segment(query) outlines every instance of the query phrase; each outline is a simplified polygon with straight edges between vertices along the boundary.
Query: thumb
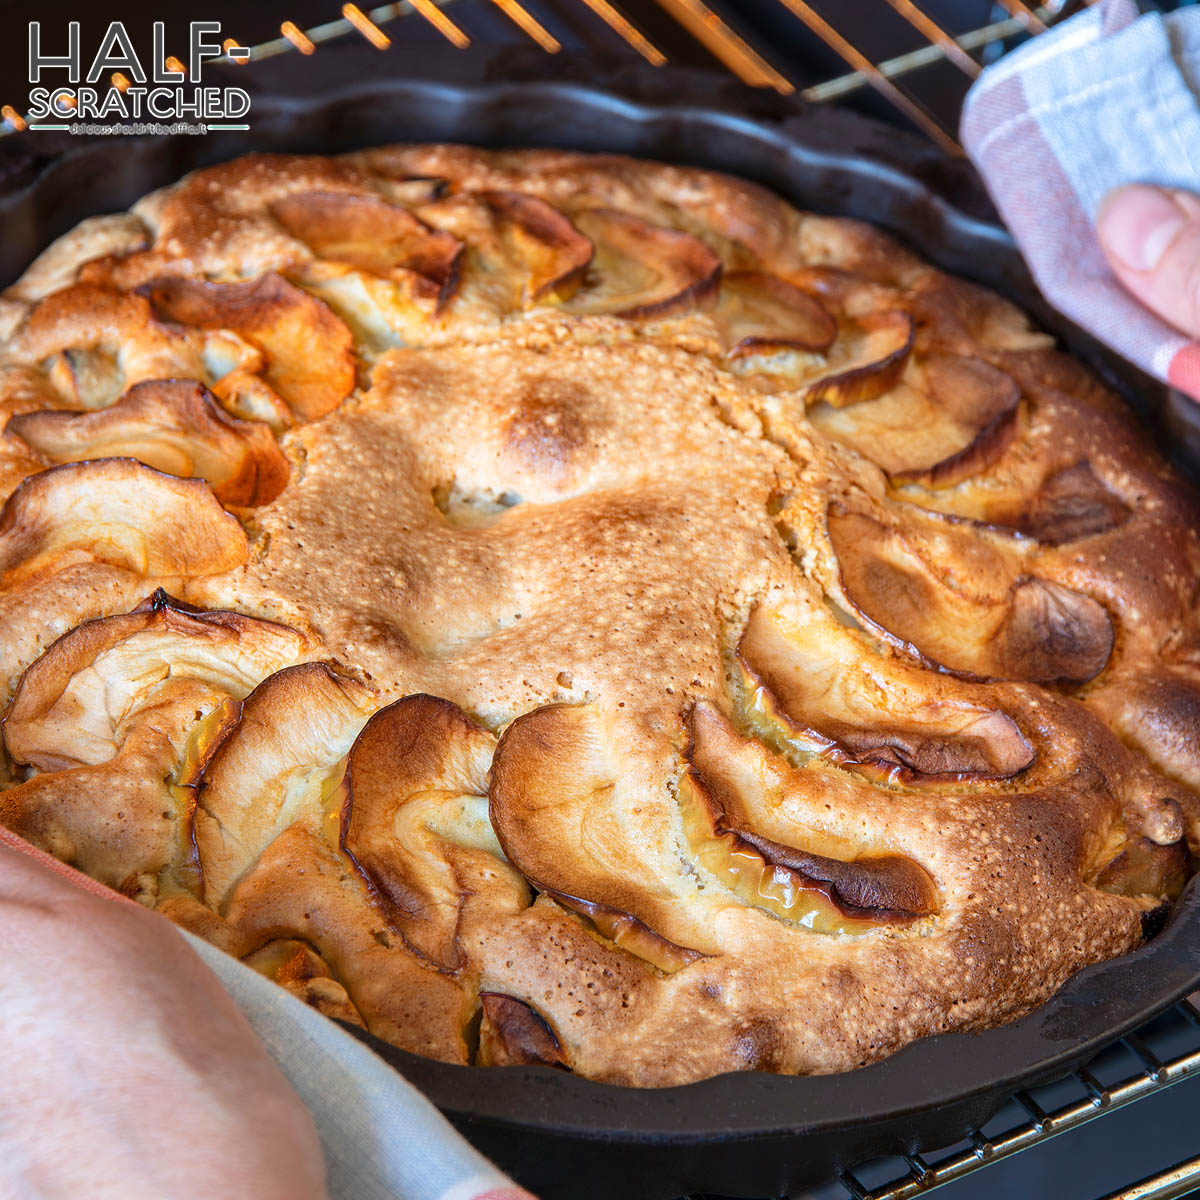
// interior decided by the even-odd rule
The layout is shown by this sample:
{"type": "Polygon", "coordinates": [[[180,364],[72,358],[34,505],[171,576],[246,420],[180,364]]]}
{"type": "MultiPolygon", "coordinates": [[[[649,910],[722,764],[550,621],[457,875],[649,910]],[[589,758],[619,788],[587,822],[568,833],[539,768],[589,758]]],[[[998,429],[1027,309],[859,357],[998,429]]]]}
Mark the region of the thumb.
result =
{"type": "Polygon", "coordinates": [[[1120,281],[1135,297],[1175,327],[1192,337],[1200,337],[1200,197],[1183,191],[1137,184],[1118,188],[1105,197],[1097,215],[1097,230],[1104,253],[1120,281]]]}

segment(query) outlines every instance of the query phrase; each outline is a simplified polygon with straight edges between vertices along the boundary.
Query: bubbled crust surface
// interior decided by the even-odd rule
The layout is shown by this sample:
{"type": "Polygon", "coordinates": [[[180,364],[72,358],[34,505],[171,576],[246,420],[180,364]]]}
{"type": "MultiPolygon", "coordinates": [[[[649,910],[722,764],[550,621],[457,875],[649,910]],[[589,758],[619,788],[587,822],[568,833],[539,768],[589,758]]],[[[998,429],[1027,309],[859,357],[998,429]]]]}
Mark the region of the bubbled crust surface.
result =
{"type": "MultiPolygon", "coordinates": [[[[331,1015],[359,1022],[402,1047],[457,1063],[543,1062],[616,1083],[665,1086],[739,1068],[810,1074],[853,1069],[932,1032],[989,1027],[1029,1011],[1085,964],[1128,951],[1179,886],[1200,831],[1197,505],[1101,387],[999,298],[941,274],[863,224],[799,212],[748,182],[609,156],[419,145],[324,158],[250,157],[202,171],[60,241],[4,297],[0,416],[108,409],[132,386],[194,379],[206,408],[277,439],[289,463],[287,484],[265,504],[225,505],[247,534],[181,562],[179,517],[137,497],[191,492],[130,460],[151,455],[124,421],[119,458],[87,447],[95,419],[59,439],[101,466],[58,467],[18,431],[64,424],[22,418],[0,440],[0,684],[7,704],[0,821],[238,955],[331,1015]],[[833,884],[865,858],[894,878],[896,860],[935,900],[855,909],[833,884]],[[189,607],[243,614],[240,650],[189,640],[189,607]],[[156,590],[141,643],[108,623],[156,590]],[[12,751],[28,743],[35,711],[41,769],[12,751]],[[766,317],[730,305],[765,295],[766,317]],[[368,758],[386,744],[405,769],[368,758]],[[92,477],[123,492],[120,511],[92,477]]],[[[207,547],[221,531],[219,453],[153,393],[155,466],[205,494],[191,536],[207,547]]]]}

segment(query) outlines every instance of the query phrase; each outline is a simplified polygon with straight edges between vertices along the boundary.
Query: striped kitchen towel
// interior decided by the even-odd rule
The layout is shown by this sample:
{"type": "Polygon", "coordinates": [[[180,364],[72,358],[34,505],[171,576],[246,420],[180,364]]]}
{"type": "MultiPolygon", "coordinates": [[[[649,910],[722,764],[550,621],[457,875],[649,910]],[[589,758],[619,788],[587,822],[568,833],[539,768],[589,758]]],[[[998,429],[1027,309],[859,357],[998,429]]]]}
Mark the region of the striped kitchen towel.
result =
{"type": "MultiPolygon", "coordinates": [[[[475,1151],[418,1091],[360,1041],[270,981],[223,952],[186,933],[179,931],[223,984],[313,1116],[322,1145],[330,1200],[536,1200],[475,1151]]],[[[130,901],[42,852],[0,825],[0,846],[18,850],[92,894],[127,905],[130,901]]]]}
{"type": "Polygon", "coordinates": [[[1021,46],[984,71],[967,96],[961,126],[962,143],[982,175],[1001,214],[1016,239],[1045,297],[1061,312],[1152,375],[1200,400],[1200,345],[1155,316],[1124,291],[1108,266],[1095,233],[1095,216],[1106,193],[1122,184],[1145,183],[1200,192],[1200,7],[1140,16],[1134,0],[1103,0],[1021,46]]]}

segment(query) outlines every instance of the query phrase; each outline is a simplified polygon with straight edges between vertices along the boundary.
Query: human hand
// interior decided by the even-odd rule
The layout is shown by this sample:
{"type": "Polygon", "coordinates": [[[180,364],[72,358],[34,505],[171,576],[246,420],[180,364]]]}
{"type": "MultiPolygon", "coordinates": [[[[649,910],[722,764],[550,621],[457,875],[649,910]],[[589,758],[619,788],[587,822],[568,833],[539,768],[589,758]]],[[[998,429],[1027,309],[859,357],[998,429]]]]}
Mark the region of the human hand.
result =
{"type": "Polygon", "coordinates": [[[0,1196],[36,1200],[149,1200],[252,1196],[257,1200],[326,1200],[323,1161],[312,1119],[222,986],[165,919],[135,906],[93,896],[17,851],[0,846],[0,1043],[5,1047],[0,1097],[0,1196]]]}
{"type": "Polygon", "coordinates": [[[1097,215],[1097,231],[1107,259],[1124,286],[1144,304],[1185,334],[1200,338],[1200,197],[1178,189],[1165,189],[1137,184],[1115,189],[1104,200],[1097,215]]]}

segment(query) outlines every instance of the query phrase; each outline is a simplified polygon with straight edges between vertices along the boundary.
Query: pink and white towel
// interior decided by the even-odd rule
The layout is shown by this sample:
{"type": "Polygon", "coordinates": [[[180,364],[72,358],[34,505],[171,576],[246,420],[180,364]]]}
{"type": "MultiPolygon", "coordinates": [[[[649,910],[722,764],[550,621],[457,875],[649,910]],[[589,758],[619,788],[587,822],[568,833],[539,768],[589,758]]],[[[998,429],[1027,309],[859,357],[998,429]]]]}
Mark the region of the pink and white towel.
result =
{"type": "Polygon", "coordinates": [[[1186,8],[1169,15],[1139,15],[1133,0],[1104,0],[1026,43],[983,72],[967,96],[960,129],[964,146],[984,178],[998,210],[1015,237],[1045,297],[1061,312],[1149,373],[1200,401],[1200,345],[1149,312],[1125,292],[1107,265],[1094,229],[1099,203],[1112,188],[1133,182],[1200,192],[1200,7],[1186,8]]]}

